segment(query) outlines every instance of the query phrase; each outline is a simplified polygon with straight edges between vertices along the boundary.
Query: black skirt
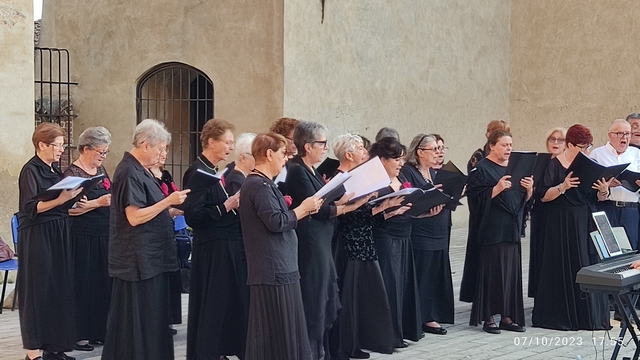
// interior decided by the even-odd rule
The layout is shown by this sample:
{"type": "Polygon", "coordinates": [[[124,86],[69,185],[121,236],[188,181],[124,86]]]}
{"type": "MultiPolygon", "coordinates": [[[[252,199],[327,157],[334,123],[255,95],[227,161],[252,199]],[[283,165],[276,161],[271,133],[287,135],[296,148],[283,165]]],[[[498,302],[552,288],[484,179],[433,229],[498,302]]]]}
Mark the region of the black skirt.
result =
{"type": "Polygon", "coordinates": [[[243,249],[243,243],[239,241],[216,240],[193,245],[190,282],[189,306],[187,336],[187,359],[217,359],[221,356],[227,356],[235,355],[242,359],[244,352],[247,324],[249,300],[249,289],[246,284],[247,279],[246,260],[243,249]]]}
{"type": "Polygon", "coordinates": [[[262,360],[267,359],[290,360],[310,360],[312,357],[305,319],[299,282],[285,285],[250,285],[250,302],[247,340],[244,360],[262,360]]]}
{"type": "Polygon", "coordinates": [[[481,246],[480,257],[475,294],[470,317],[470,325],[476,326],[496,314],[501,314],[502,318],[509,317],[516,323],[524,326],[525,322],[523,302],[520,243],[502,243],[481,246]]]}
{"type": "Polygon", "coordinates": [[[391,310],[395,336],[394,346],[401,346],[403,339],[408,339],[414,341],[419,341],[422,335],[421,324],[421,317],[412,247],[409,238],[391,238],[386,234],[376,233],[374,237],[381,270],[391,310]]]}
{"type": "Polygon", "coordinates": [[[532,315],[532,326],[560,330],[607,330],[611,328],[607,294],[588,293],[582,292],[579,285],[575,282],[578,271],[583,267],[597,263],[597,253],[590,243],[589,232],[592,222],[590,218],[591,208],[586,204],[575,206],[569,206],[554,202],[545,203],[543,218],[544,227],[541,231],[540,238],[543,242],[539,276],[532,315]]]}
{"type": "Polygon", "coordinates": [[[41,349],[52,352],[71,351],[76,340],[74,311],[73,268],[70,243],[68,218],[64,217],[20,229],[18,233],[20,247],[19,251],[20,265],[17,281],[17,294],[19,298],[19,310],[20,326],[24,349],[41,349]]]}
{"type": "Polygon", "coordinates": [[[422,319],[423,323],[434,321],[440,323],[453,324],[455,315],[454,310],[454,294],[452,281],[451,268],[448,248],[436,251],[420,250],[413,249],[415,263],[422,319]]]}
{"type": "Polygon", "coordinates": [[[340,333],[342,350],[348,354],[353,354],[355,350],[366,349],[390,355],[393,351],[395,337],[394,333],[390,306],[387,298],[381,271],[378,261],[372,260],[366,261],[348,260],[346,264],[343,289],[341,296],[340,333]]]}
{"type": "Polygon", "coordinates": [[[103,235],[71,234],[71,240],[75,274],[74,280],[77,340],[94,340],[104,341],[106,330],[112,284],[112,280],[108,274],[108,233],[103,235]]]}
{"type": "Polygon", "coordinates": [[[127,359],[131,360],[160,359],[174,360],[173,338],[169,328],[169,312],[168,305],[169,281],[167,273],[162,273],[154,277],[146,280],[132,282],[114,278],[112,295],[108,320],[106,338],[102,354],[102,360],[116,360],[127,359]]]}

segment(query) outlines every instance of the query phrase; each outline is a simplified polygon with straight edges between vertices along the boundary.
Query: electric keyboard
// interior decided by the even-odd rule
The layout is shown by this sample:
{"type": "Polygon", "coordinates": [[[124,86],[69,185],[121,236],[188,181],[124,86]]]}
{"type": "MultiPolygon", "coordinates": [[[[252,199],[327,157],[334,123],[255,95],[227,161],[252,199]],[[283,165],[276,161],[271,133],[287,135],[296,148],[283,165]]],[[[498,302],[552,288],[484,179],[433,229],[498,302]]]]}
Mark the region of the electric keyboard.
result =
{"type": "Polygon", "coordinates": [[[612,294],[623,294],[632,291],[640,290],[640,270],[630,268],[631,263],[640,259],[640,254],[624,254],[613,259],[609,259],[597,264],[584,267],[577,273],[576,283],[579,284],[582,291],[594,292],[612,294]]]}

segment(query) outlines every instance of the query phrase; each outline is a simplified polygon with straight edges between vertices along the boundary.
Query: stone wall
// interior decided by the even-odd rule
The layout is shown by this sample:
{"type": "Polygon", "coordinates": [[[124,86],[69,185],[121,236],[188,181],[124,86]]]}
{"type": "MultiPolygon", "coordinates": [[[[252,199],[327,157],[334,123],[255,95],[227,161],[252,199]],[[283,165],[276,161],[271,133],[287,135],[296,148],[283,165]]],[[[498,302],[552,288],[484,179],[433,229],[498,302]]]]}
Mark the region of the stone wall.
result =
{"type": "Polygon", "coordinates": [[[10,227],[10,218],[18,209],[18,178],[21,168],[34,153],[31,137],[34,127],[33,62],[33,5],[31,0],[0,0],[0,43],[2,47],[0,54],[0,100],[0,129],[0,155],[0,203],[0,235],[8,243],[12,242],[10,227]]]}
{"type": "Polygon", "coordinates": [[[234,122],[237,126],[237,132],[266,130],[271,122],[282,115],[283,67],[282,43],[283,21],[283,0],[260,1],[240,0],[191,1],[168,1],[135,2],[120,0],[87,3],[73,0],[58,0],[44,3],[40,45],[67,48],[71,54],[71,78],[79,83],[73,100],[78,117],[75,124],[76,135],[89,126],[104,125],[113,133],[112,152],[106,162],[107,169],[112,172],[124,152],[130,149],[133,130],[136,124],[136,85],[141,76],[148,70],[161,63],[176,61],[195,67],[206,74],[213,81],[215,109],[214,115],[234,122]]]}
{"type": "MultiPolygon", "coordinates": [[[[320,122],[329,126],[331,137],[347,131],[353,131],[373,139],[379,127],[390,126],[400,131],[402,143],[408,145],[417,133],[440,133],[451,149],[447,156],[463,169],[472,152],[485,143],[484,134],[488,120],[496,118],[509,119],[509,37],[510,2],[506,0],[472,1],[468,0],[326,1],[324,23],[322,23],[320,1],[287,0],[285,4],[284,53],[285,70],[284,115],[320,122]]],[[[465,207],[455,214],[456,227],[463,224],[468,216],[465,207]]]]}
{"type": "Polygon", "coordinates": [[[640,2],[630,0],[622,1],[539,0],[535,1],[511,0],[510,120],[516,130],[514,134],[514,141],[534,150],[544,150],[544,136],[547,130],[555,126],[569,126],[575,123],[581,123],[591,128],[595,138],[594,145],[601,146],[607,141],[606,135],[610,121],[640,110],[640,100],[637,87],[640,80],[640,57],[636,48],[640,40],[640,20],[636,17],[640,10],[640,2]]]}

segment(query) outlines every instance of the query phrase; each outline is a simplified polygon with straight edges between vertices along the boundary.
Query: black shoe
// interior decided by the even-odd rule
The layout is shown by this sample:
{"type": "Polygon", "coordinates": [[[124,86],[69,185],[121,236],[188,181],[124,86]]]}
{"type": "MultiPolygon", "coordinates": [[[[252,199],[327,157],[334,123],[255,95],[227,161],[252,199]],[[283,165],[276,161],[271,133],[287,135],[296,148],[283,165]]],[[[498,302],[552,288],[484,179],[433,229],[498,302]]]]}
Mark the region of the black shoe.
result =
{"type": "Polygon", "coordinates": [[[98,346],[102,346],[104,345],[104,341],[98,340],[90,340],[88,343],[91,345],[98,346]]]}
{"type": "Polygon", "coordinates": [[[82,351],[93,351],[94,349],[94,347],[88,344],[85,344],[81,345],[76,343],[73,347],[75,349],[73,350],[82,351]]]}
{"type": "Polygon", "coordinates": [[[501,332],[500,328],[494,323],[488,324],[485,322],[483,325],[483,331],[484,331],[491,334],[500,334],[501,332]]]}
{"type": "Polygon", "coordinates": [[[447,330],[440,326],[441,327],[432,327],[427,325],[423,323],[422,325],[422,329],[424,333],[429,333],[439,335],[445,335],[447,334],[447,330]]]}
{"type": "Polygon", "coordinates": [[[174,335],[175,336],[178,332],[176,329],[172,328],[170,328],[171,335],[174,335]]]}
{"type": "Polygon", "coordinates": [[[45,351],[42,356],[43,360],[76,360],[75,358],[67,355],[63,352],[54,353],[45,351]]]}
{"type": "Polygon", "coordinates": [[[349,355],[349,358],[360,359],[368,359],[370,358],[370,354],[359,349],[357,350],[356,350],[349,355]]]}
{"type": "Polygon", "coordinates": [[[409,346],[407,342],[405,341],[401,341],[401,343],[394,346],[394,348],[407,348],[409,346]]]}
{"type": "Polygon", "coordinates": [[[508,324],[501,321],[500,324],[500,329],[506,330],[507,331],[520,332],[524,332],[526,331],[525,327],[518,324],[514,322],[512,322],[508,324]]]}

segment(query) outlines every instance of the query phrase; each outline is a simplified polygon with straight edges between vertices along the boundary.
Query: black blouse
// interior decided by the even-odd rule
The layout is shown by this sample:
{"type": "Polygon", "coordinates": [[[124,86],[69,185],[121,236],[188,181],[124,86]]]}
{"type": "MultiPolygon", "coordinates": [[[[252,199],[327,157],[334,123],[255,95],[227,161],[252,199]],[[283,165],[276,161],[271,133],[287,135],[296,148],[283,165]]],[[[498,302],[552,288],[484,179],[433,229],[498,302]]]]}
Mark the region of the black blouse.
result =
{"type": "Polygon", "coordinates": [[[72,204],[65,204],[41,213],[37,214],[37,207],[38,201],[34,197],[58,182],[63,179],[63,175],[55,162],[50,167],[37,156],[33,156],[23,167],[19,176],[19,210],[18,214],[19,224],[19,229],[23,229],[30,226],[57,219],[63,218],[68,216],[68,210],[72,204]]]}
{"type": "MultiPolygon", "coordinates": [[[[107,235],[109,230],[109,223],[110,207],[99,207],[81,215],[70,217],[71,223],[70,231],[75,234],[91,235],[98,234],[102,234],[107,235]]],[[[89,178],[103,174],[106,176],[91,189],[86,194],[88,200],[93,200],[110,193],[111,186],[111,182],[105,169],[103,166],[98,167],[96,175],[91,175],[75,164],[71,164],[64,172],[64,177],[71,176],[89,178]]]]}
{"type": "MultiPolygon", "coordinates": [[[[194,236],[193,240],[195,244],[218,240],[241,240],[242,236],[238,214],[239,210],[226,211],[224,203],[229,197],[221,182],[218,182],[209,188],[203,191],[192,192],[187,195],[187,199],[181,208],[184,210],[185,219],[188,225],[192,227],[194,236]]],[[[189,180],[198,169],[208,172],[212,172],[217,173],[217,169],[204,155],[199,155],[192,165],[186,171],[183,178],[183,184],[185,184],[185,188],[189,188],[189,180]]]]}
{"type": "Polygon", "coordinates": [[[257,174],[249,174],[244,182],[240,199],[240,213],[247,263],[248,276],[247,285],[281,285],[293,283],[299,280],[298,261],[298,241],[295,229],[297,225],[297,219],[294,211],[288,209],[282,195],[273,181],[257,174]]]}
{"type": "MultiPolygon", "coordinates": [[[[449,210],[443,208],[441,212],[435,216],[422,218],[416,218],[412,219],[411,241],[414,250],[418,250],[437,251],[447,249],[449,242],[449,227],[451,214],[449,210]]],[[[401,172],[407,179],[413,187],[424,189],[431,188],[432,184],[427,182],[418,169],[414,165],[406,164],[402,167],[401,172]]],[[[430,168],[431,177],[435,178],[435,171],[430,168]]]]}
{"type": "Polygon", "coordinates": [[[469,200],[470,216],[479,218],[480,228],[476,230],[483,245],[495,244],[504,242],[519,243],[521,239],[520,233],[522,226],[523,212],[526,195],[519,186],[503,191],[495,197],[491,198],[493,188],[505,174],[506,167],[497,164],[485,158],[478,163],[473,171],[469,173],[467,185],[467,195],[469,200]]]}
{"type": "Polygon", "coordinates": [[[139,281],[148,279],[156,276],[163,272],[170,272],[178,270],[176,250],[174,238],[173,222],[167,208],[147,222],[136,226],[130,224],[125,213],[125,208],[131,205],[141,208],[150,206],[164,199],[164,195],[154,176],[146,169],[129,152],[125,152],[123,158],[114,172],[110,218],[109,262],[109,275],[127,281],[139,281]]]}
{"type": "Polygon", "coordinates": [[[342,215],[338,225],[338,233],[342,236],[347,257],[348,260],[368,261],[369,260],[378,260],[378,256],[374,245],[373,232],[374,227],[386,228],[386,224],[383,213],[372,216],[372,206],[367,203],[356,210],[342,215]]]}

